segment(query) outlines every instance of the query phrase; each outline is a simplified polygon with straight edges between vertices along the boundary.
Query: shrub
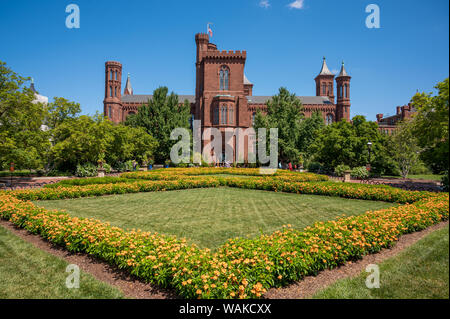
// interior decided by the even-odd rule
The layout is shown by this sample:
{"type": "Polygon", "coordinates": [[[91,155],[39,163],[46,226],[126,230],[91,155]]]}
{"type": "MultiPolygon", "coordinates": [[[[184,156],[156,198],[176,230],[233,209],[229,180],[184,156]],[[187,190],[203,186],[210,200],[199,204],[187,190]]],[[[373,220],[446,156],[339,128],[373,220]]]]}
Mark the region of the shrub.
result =
{"type": "Polygon", "coordinates": [[[314,173],[319,173],[323,171],[323,167],[320,163],[316,162],[310,162],[307,167],[308,171],[314,173]]]}
{"type": "Polygon", "coordinates": [[[354,167],[351,172],[351,176],[360,179],[365,179],[369,177],[369,171],[365,168],[367,167],[354,167]]]}
{"type": "Polygon", "coordinates": [[[112,168],[111,165],[107,164],[109,163],[105,163],[104,162],[103,167],[105,170],[105,171],[107,174],[111,173],[112,168]]]}
{"type": "Polygon", "coordinates": [[[78,163],[76,170],[75,175],[79,177],[92,177],[97,176],[97,166],[91,163],[87,163],[83,165],[79,164],[78,163]]]}
{"type": "Polygon", "coordinates": [[[341,164],[342,165],[338,165],[334,170],[335,174],[338,176],[343,177],[346,170],[347,171],[352,169],[347,165],[341,164]]]}

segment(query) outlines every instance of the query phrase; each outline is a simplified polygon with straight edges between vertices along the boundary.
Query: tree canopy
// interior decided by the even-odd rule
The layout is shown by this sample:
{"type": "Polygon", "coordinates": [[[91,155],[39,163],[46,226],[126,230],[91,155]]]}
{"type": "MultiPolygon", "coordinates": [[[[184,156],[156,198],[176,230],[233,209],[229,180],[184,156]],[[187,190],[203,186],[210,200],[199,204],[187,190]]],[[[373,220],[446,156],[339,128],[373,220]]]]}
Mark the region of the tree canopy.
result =
{"type": "Polygon", "coordinates": [[[172,147],[177,141],[171,140],[170,135],[175,128],[190,128],[189,117],[190,119],[190,105],[187,100],[181,105],[177,95],[172,92],[169,96],[167,87],[160,87],[153,92],[153,98],[146,104],[140,107],[138,113],[128,117],[125,124],[132,127],[140,127],[144,128],[146,132],[154,137],[159,143],[155,151],[155,161],[159,163],[163,163],[170,158],[170,151],[172,147]]]}
{"type": "Polygon", "coordinates": [[[435,173],[441,173],[449,170],[449,80],[448,78],[443,81],[438,83],[435,87],[438,91],[437,95],[432,96],[432,93],[417,93],[412,99],[412,105],[417,109],[417,113],[414,117],[413,131],[418,140],[419,146],[423,148],[422,159],[432,168],[435,173]]]}
{"type": "Polygon", "coordinates": [[[267,111],[264,115],[259,109],[256,115],[254,127],[256,132],[260,128],[266,128],[268,133],[270,128],[278,128],[278,134],[279,160],[285,163],[290,162],[297,162],[300,157],[300,151],[298,148],[300,133],[300,123],[302,119],[302,104],[299,98],[294,93],[290,93],[286,88],[280,88],[278,95],[273,96],[267,104],[267,111]]]}

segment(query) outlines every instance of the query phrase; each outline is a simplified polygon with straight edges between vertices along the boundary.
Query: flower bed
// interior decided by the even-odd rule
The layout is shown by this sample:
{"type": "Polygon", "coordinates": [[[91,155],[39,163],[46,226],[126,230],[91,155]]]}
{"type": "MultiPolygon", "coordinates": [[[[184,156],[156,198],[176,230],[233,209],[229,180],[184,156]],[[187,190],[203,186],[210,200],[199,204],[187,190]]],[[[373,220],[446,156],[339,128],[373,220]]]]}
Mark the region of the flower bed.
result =
{"type": "Polygon", "coordinates": [[[251,179],[214,177],[210,176],[190,179],[149,181],[99,185],[93,185],[6,192],[0,193],[0,217],[43,237],[74,252],[83,252],[93,255],[119,267],[144,280],[161,286],[174,288],[179,295],[188,298],[260,298],[269,288],[281,286],[328,268],[334,268],[344,263],[391,246],[403,234],[423,229],[448,218],[449,208],[449,193],[410,192],[389,187],[326,182],[303,182],[289,181],[290,176],[283,176],[284,180],[274,178],[256,177],[251,179]],[[24,200],[55,199],[135,192],[225,186],[351,198],[390,201],[404,204],[386,209],[324,223],[318,223],[301,231],[286,227],[271,234],[252,239],[230,239],[214,253],[207,249],[200,249],[194,245],[188,245],[184,239],[136,230],[129,232],[96,220],[73,217],[64,212],[46,210],[24,200]]]}

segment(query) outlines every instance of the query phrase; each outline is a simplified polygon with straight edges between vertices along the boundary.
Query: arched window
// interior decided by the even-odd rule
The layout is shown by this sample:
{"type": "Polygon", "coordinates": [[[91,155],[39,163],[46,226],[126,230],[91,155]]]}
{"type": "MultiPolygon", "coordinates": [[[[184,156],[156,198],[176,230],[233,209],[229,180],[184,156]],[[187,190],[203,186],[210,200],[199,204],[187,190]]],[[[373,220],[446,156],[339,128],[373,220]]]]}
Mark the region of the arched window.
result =
{"type": "Polygon", "coordinates": [[[326,119],[326,125],[329,125],[333,123],[333,115],[331,114],[327,114],[326,119]]]}
{"type": "Polygon", "coordinates": [[[113,97],[113,90],[111,85],[110,88],[110,97],[113,97]]]}
{"type": "Polygon", "coordinates": [[[113,72],[115,72],[111,70],[110,73],[110,80],[113,80],[113,72]]]}
{"type": "Polygon", "coordinates": [[[219,71],[220,83],[220,90],[229,90],[229,70],[227,66],[222,66],[220,72],[219,71]]]}
{"type": "Polygon", "coordinates": [[[117,97],[117,87],[114,87],[114,96],[117,97]]]}
{"type": "Polygon", "coordinates": [[[112,111],[111,106],[108,106],[108,116],[111,120],[112,116],[112,111]]]}
{"type": "Polygon", "coordinates": [[[322,87],[322,95],[325,96],[326,96],[326,84],[323,84],[322,87]]]}
{"type": "Polygon", "coordinates": [[[118,73],[119,72],[115,71],[115,79],[117,82],[118,78],[118,73]]]}
{"type": "Polygon", "coordinates": [[[344,84],[344,98],[347,98],[348,96],[347,84],[344,84]]]}
{"type": "Polygon", "coordinates": [[[213,124],[218,125],[219,123],[219,107],[215,107],[213,113],[213,124]]]}
{"type": "Polygon", "coordinates": [[[332,84],[329,84],[328,90],[328,94],[331,95],[333,91],[333,89],[332,84]]]}
{"type": "Polygon", "coordinates": [[[233,124],[233,121],[234,111],[232,107],[231,106],[228,110],[228,122],[229,124],[233,124]]]}
{"type": "Polygon", "coordinates": [[[339,97],[343,97],[343,87],[341,84],[339,87],[339,97]]]}

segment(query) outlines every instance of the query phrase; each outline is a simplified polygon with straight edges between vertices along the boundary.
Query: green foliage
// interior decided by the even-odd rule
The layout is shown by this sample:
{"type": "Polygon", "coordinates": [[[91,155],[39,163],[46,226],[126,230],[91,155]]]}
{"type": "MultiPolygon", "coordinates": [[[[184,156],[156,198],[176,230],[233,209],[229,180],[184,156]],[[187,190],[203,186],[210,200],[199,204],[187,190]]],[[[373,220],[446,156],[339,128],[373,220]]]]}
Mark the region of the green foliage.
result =
{"type": "Polygon", "coordinates": [[[29,78],[22,77],[8,68],[4,62],[0,61],[0,170],[9,167],[9,163],[14,162],[17,169],[22,168],[38,168],[43,166],[45,162],[45,155],[51,146],[48,133],[41,130],[41,126],[46,116],[45,106],[40,103],[33,103],[34,99],[34,92],[25,85],[29,78]]]}
{"type": "Polygon", "coordinates": [[[97,176],[97,166],[91,163],[87,163],[83,165],[79,164],[77,165],[75,175],[79,177],[92,177],[97,176]]]}
{"type": "Polygon", "coordinates": [[[307,167],[308,172],[317,173],[319,173],[323,171],[323,165],[318,162],[310,162],[307,167]]]}
{"type": "Polygon", "coordinates": [[[306,118],[301,120],[299,127],[299,135],[297,145],[298,150],[303,154],[306,154],[305,158],[307,161],[310,157],[309,150],[314,143],[317,137],[317,133],[325,127],[324,121],[322,115],[321,111],[317,111],[312,114],[310,118],[306,118]]]}
{"type": "Polygon", "coordinates": [[[367,179],[369,176],[369,172],[366,167],[362,166],[363,167],[356,167],[351,170],[351,176],[360,179],[367,179]]]}
{"type": "Polygon", "coordinates": [[[178,141],[170,140],[170,133],[176,128],[185,128],[189,130],[190,105],[187,100],[180,105],[177,95],[172,92],[169,96],[167,87],[160,87],[153,92],[153,98],[146,104],[140,107],[137,114],[129,116],[126,121],[127,126],[144,128],[146,132],[155,138],[158,143],[154,156],[157,163],[161,163],[170,158],[170,151],[172,146],[178,141]]]}
{"type": "Polygon", "coordinates": [[[346,171],[350,171],[351,169],[348,165],[342,164],[335,167],[334,171],[337,176],[343,177],[345,172],[346,171]]]}
{"type": "MultiPolygon", "coordinates": [[[[267,104],[267,113],[264,115],[259,109],[255,117],[255,124],[254,126],[256,133],[259,128],[267,128],[267,141],[269,136],[269,128],[278,128],[278,159],[284,163],[291,162],[297,162],[300,156],[300,152],[298,148],[300,133],[300,125],[302,118],[301,114],[302,104],[295,94],[291,93],[285,88],[280,88],[278,95],[273,96],[271,100],[267,104]]],[[[307,139],[307,136],[303,136],[303,139],[307,139]]]]}
{"type": "Polygon", "coordinates": [[[50,129],[54,129],[65,121],[69,119],[73,119],[81,112],[81,108],[79,103],[72,102],[60,97],[55,97],[53,102],[49,103],[47,107],[48,114],[46,118],[45,123],[50,129]]]}
{"type": "Polygon", "coordinates": [[[372,172],[376,174],[391,174],[395,168],[395,164],[390,157],[388,152],[389,146],[389,141],[387,136],[379,131],[376,122],[367,122],[364,116],[355,116],[350,123],[346,121],[341,121],[327,126],[318,132],[317,138],[310,148],[310,150],[313,154],[314,161],[318,161],[326,167],[327,171],[333,171],[336,166],[343,164],[352,167],[356,167],[366,165],[369,161],[368,141],[372,143],[371,154],[371,160],[372,172]]]}
{"type": "Polygon", "coordinates": [[[397,129],[392,137],[390,137],[391,143],[390,155],[396,163],[400,171],[403,178],[407,177],[413,167],[419,162],[419,158],[421,149],[418,145],[417,140],[413,133],[413,124],[409,121],[399,123],[397,129]]]}
{"type": "Polygon", "coordinates": [[[418,111],[413,120],[413,130],[418,140],[419,146],[424,149],[421,157],[426,164],[433,169],[433,173],[441,173],[449,170],[449,133],[448,129],[449,125],[449,78],[439,83],[434,87],[438,90],[438,94],[434,96],[430,93],[417,93],[412,99],[412,104],[418,111]]]}

